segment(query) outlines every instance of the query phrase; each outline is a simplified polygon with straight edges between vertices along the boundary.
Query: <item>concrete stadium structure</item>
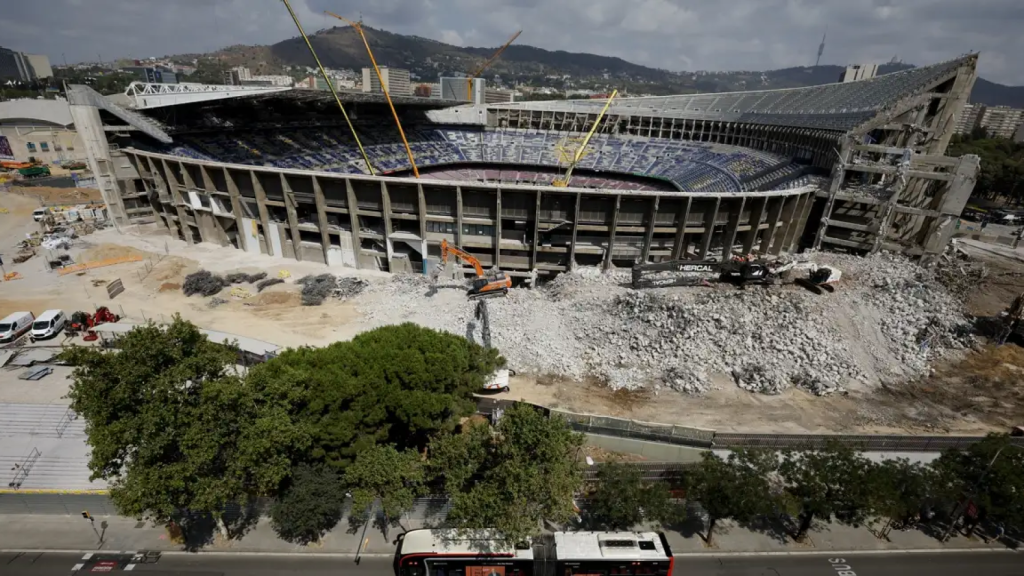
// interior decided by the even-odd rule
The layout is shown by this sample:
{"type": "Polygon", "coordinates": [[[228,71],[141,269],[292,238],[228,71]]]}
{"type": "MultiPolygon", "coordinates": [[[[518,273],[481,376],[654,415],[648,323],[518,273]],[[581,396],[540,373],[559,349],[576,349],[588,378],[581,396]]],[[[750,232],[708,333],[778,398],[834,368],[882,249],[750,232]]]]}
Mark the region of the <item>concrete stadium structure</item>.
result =
{"type": "MultiPolygon", "coordinates": [[[[250,251],[387,271],[426,271],[443,238],[516,275],[555,273],[579,265],[627,266],[636,262],[760,252],[778,254],[810,246],[865,252],[893,250],[930,258],[942,251],[971,192],[979,162],[976,157],[951,158],[943,155],[976,77],[977,55],[856,82],[783,90],[616,100],[600,127],[598,140],[618,151],[615,158],[596,156],[577,182],[598,181],[596,187],[558,188],[538,184],[533,170],[529,181],[486,178],[486,169],[467,171],[483,176],[475,181],[404,177],[403,170],[410,168],[392,142],[370,142],[366,148],[374,164],[385,162],[391,175],[371,176],[352,152],[287,156],[304,139],[299,130],[322,129],[324,116],[253,126],[265,136],[241,131],[240,121],[208,120],[206,127],[175,124],[198,106],[250,106],[260,110],[281,108],[285,98],[329,109],[330,97],[314,92],[209,87],[192,89],[196,103],[184,89],[163,95],[158,87],[134,88],[147,96],[120,107],[83,87],[73,87],[68,94],[78,130],[91,123],[90,133],[124,131],[140,138],[115,147],[89,139],[111,213],[125,222],[140,216],[156,217],[172,234],[190,242],[212,242],[250,251]],[[752,151],[739,172],[719,162],[715,146],[752,151]],[[712,176],[696,180],[679,177],[679,166],[701,165],[712,176]],[[671,187],[629,186],[630,178],[667,181],[671,187]],[[687,150],[666,169],[663,150],[687,150]],[[253,141],[272,147],[272,153],[252,152],[253,141]],[[235,145],[228,162],[203,146],[222,152],[235,145]],[[221,134],[215,146],[195,134],[221,134]],[[111,115],[130,125],[109,126],[111,115]],[[694,148],[712,160],[693,160],[694,148]],[[774,170],[786,170],[784,178],[773,178],[774,170]],[[767,157],[763,166],[747,160],[767,157]]],[[[577,137],[592,126],[603,102],[565,101],[437,108],[437,101],[405,97],[398,103],[418,114],[423,140],[412,143],[422,166],[461,175],[477,163],[519,174],[516,167],[552,169],[549,134],[577,137]],[[533,153],[532,135],[547,148],[533,153]]],[[[380,105],[371,95],[343,94],[356,112],[380,105]]],[[[338,142],[322,131],[315,137],[338,142]]]]}

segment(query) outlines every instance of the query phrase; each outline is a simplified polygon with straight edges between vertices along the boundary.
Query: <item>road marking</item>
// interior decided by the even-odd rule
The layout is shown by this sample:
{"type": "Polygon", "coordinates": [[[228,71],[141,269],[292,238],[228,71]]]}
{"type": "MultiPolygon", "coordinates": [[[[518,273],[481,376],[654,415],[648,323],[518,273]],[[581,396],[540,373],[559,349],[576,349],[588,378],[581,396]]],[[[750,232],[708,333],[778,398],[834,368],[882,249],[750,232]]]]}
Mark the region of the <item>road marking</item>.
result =
{"type": "Polygon", "coordinates": [[[841,558],[829,558],[828,561],[836,572],[836,576],[857,576],[855,572],[845,559],[841,558]]]}
{"type": "Polygon", "coordinates": [[[135,566],[135,564],[128,564],[122,569],[125,571],[129,571],[134,570],[135,566]]]}
{"type": "Polygon", "coordinates": [[[93,555],[93,553],[89,552],[84,555],[82,559],[85,560],[89,560],[93,555]]]}
{"type": "Polygon", "coordinates": [[[80,563],[73,566],[72,569],[73,572],[77,571],[83,568],[84,567],[84,563],[80,563]]]}

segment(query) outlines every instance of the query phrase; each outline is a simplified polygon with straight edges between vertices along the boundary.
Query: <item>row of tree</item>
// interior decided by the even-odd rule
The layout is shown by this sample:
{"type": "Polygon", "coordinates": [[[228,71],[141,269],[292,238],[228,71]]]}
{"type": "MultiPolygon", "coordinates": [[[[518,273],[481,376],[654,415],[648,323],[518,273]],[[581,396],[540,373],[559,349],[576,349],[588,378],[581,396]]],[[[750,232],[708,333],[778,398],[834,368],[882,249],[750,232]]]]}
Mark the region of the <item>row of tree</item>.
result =
{"type": "Polygon", "coordinates": [[[385,524],[395,524],[419,496],[444,493],[448,499],[447,525],[457,528],[495,528],[516,542],[537,533],[543,521],[566,524],[578,517],[573,498],[588,494],[582,516],[592,527],[629,528],[644,520],[672,524],[686,516],[674,488],[682,488],[689,503],[700,502],[709,540],[719,520],[750,521],[759,516],[788,512],[798,519],[797,536],[802,536],[817,518],[857,524],[870,517],[886,517],[898,524],[908,522],[927,502],[955,503],[969,497],[994,520],[1024,527],[1024,452],[1004,437],[993,437],[963,452],[950,451],[928,467],[898,460],[873,463],[851,448],[837,444],[816,452],[739,451],[724,459],[709,453],[676,486],[644,482],[635,466],[603,465],[596,485],[586,486],[580,462],[583,439],[562,418],[550,417],[528,405],[514,406],[495,422],[476,416],[473,394],[505,359],[461,337],[408,324],[381,328],[327,347],[293,349],[244,373],[233,367],[237,356],[230,348],[211,342],[191,324],[177,318],[168,327],[142,326],[124,335],[115,354],[91,348],[70,348],[62,357],[75,366],[70,406],[86,421],[92,476],[109,482],[112,499],[120,514],[186,527],[196,515],[216,519],[223,532],[225,507],[270,497],[271,518],[282,538],[312,541],[335,526],[349,505],[353,521],[366,521],[371,507],[383,514],[385,524]]]}
{"type": "Polygon", "coordinates": [[[673,502],[671,493],[662,482],[644,482],[638,468],[622,464],[604,465],[586,511],[595,526],[622,530],[646,521],[672,525],[695,514],[704,525],[705,537],[709,542],[719,521],[727,519],[743,524],[767,517],[796,518],[792,533],[800,541],[816,520],[854,525],[881,519],[877,535],[885,538],[893,528],[915,525],[922,515],[937,509],[944,510],[953,522],[962,517],[970,532],[983,520],[1018,527],[1024,526],[1024,449],[1012,443],[1007,435],[992,435],[964,451],[949,450],[930,464],[913,463],[905,459],[870,460],[848,445],[833,443],[818,451],[737,450],[724,459],[710,452],[678,481],[690,503],[699,502],[699,506],[686,509],[673,502]]]}
{"type": "Polygon", "coordinates": [[[950,148],[950,156],[960,156],[966,154],[974,154],[980,156],[981,162],[978,177],[973,194],[978,197],[993,200],[1000,200],[1016,205],[1024,204],[1024,144],[1004,138],[989,138],[984,128],[976,128],[972,133],[953,137],[950,148]]]}

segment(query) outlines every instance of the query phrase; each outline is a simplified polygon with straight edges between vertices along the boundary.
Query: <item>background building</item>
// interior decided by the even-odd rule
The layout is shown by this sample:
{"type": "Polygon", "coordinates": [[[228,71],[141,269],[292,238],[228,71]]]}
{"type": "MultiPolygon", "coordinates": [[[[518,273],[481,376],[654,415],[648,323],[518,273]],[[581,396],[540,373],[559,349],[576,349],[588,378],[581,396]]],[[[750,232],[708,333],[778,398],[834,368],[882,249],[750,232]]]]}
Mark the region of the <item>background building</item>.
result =
{"type": "Polygon", "coordinates": [[[49,78],[53,76],[48,57],[44,55],[27,54],[0,47],[0,78],[24,81],[29,81],[41,78],[49,78]]]}
{"type": "MultiPolygon", "coordinates": [[[[410,76],[410,71],[396,68],[381,67],[380,70],[384,85],[387,89],[389,94],[393,96],[412,96],[412,88],[410,76]]],[[[362,92],[378,93],[382,92],[380,80],[373,68],[362,68],[362,92]]]]}
{"type": "Polygon", "coordinates": [[[163,84],[174,84],[178,83],[177,75],[173,72],[169,70],[154,67],[132,66],[123,68],[120,70],[135,75],[141,82],[163,84]]]}
{"type": "Polygon", "coordinates": [[[1017,131],[1024,123],[1024,109],[1019,109],[1002,106],[989,107],[981,104],[966,104],[956,123],[956,134],[967,134],[976,128],[984,128],[987,132],[989,137],[1014,138],[1017,131]]]}
{"type": "Polygon", "coordinates": [[[0,135],[7,138],[15,161],[23,162],[36,161],[52,166],[72,161],[86,161],[86,151],[80,136],[75,130],[72,116],[66,100],[22,99],[0,102],[0,135]]]}
{"type": "Polygon", "coordinates": [[[841,82],[850,82],[872,78],[876,76],[878,71],[878,64],[856,64],[847,67],[841,79],[841,82]]]}
{"type": "Polygon", "coordinates": [[[469,79],[465,77],[442,77],[440,80],[441,99],[465,102],[470,101],[475,104],[483,104],[485,100],[486,81],[483,79],[473,79],[472,84],[473,93],[471,98],[469,97],[468,88],[469,79]]]}

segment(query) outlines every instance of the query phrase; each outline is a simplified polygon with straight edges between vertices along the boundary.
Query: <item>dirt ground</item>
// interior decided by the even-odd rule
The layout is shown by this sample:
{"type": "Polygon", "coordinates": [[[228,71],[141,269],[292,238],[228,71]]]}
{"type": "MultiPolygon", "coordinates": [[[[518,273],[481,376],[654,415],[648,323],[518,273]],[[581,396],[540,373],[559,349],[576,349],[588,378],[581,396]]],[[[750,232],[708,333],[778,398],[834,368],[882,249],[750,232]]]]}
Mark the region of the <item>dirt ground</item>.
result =
{"type": "MultiPolygon", "coordinates": [[[[72,311],[106,305],[132,322],[165,321],[177,313],[201,327],[268,341],[282,346],[321,345],[350,338],[367,327],[355,303],[330,301],[319,307],[302,307],[296,277],[328,271],[340,275],[357,275],[372,282],[384,280],[388,275],[246,253],[207,244],[189,246],[152,227],[131,228],[124,236],[109,228],[84,237],[68,253],[78,262],[130,255],[140,255],[144,260],[62,276],[46,270],[44,253],[20,265],[9,265],[13,245],[39,227],[29,216],[39,202],[34,198],[0,193],[0,207],[9,209],[0,215],[0,254],[4,254],[7,272],[18,271],[22,279],[0,283],[0,316],[19,310],[42,311],[51,307],[72,311]],[[254,286],[240,285],[251,297],[232,297],[227,289],[218,296],[227,302],[210,308],[210,299],[184,296],[181,290],[185,275],[201,268],[217,273],[266,271],[271,278],[286,270],[292,278],[257,295],[254,286]],[[107,282],[120,278],[127,290],[111,302],[104,289],[107,282]]],[[[979,433],[1024,424],[1024,349],[1012,344],[999,347],[984,344],[958,361],[938,365],[931,376],[912,383],[878,389],[856,388],[846,394],[820,398],[794,387],[775,397],[746,393],[725,377],[704,397],[693,397],[667,390],[635,392],[613,391],[597,382],[579,382],[521,375],[512,380],[512,393],[499,395],[577,412],[738,432],[814,433],[979,433]]],[[[989,274],[968,293],[968,311],[980,317],[996,316],[1024,287],[1024,263],[1000,257],[983,256],[989,274]]]]}
{"type": "Polygon", "coordinates": [[[13,187],[12,193],[30,197],[37,207],[43,202],[48,203],[59,203],[76,204],[94,201],[102,201],[102,195],[98,189],[86,188],[67,188],[41,187],[13,187]]]}

